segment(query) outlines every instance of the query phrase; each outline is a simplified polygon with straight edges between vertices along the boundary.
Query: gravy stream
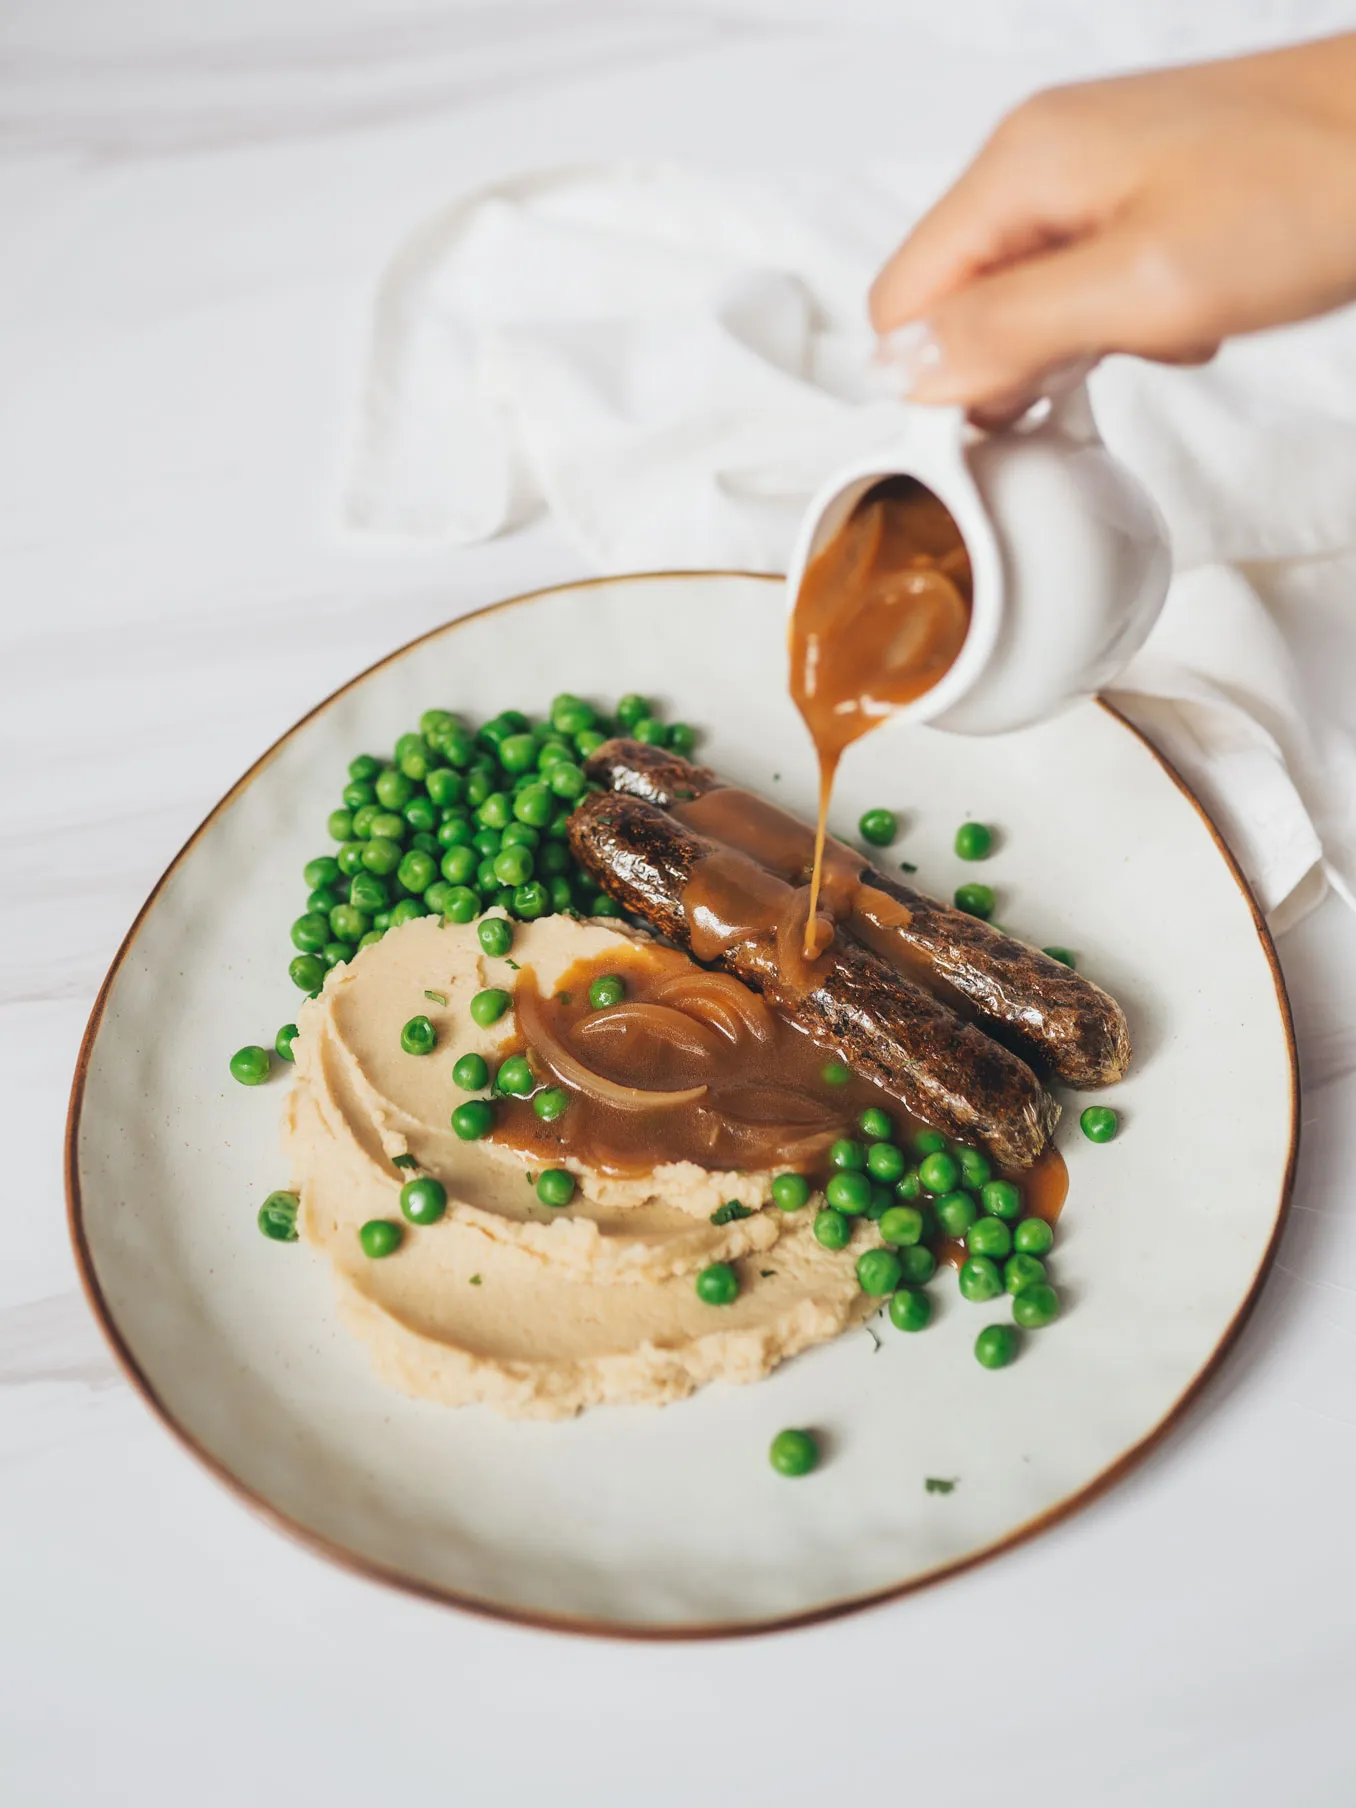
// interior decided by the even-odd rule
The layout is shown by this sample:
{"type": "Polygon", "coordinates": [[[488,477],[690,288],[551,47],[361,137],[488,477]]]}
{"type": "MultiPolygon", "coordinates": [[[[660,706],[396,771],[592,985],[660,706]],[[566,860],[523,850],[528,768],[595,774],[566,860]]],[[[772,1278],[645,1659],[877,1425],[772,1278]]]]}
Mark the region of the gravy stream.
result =
{"type": "Polygon", "coordinates": [[[807,567],[790,622],[790,688],[814,743],[819,767],[818,811],[804,949],[808,959],[823,950],[819,897],[823,881],[828,807],[838,765],[844,750],[900,706],[926,693],[952,666],[969,630],[973,585],[969,558],[955,521],[938,498],[912,478],[891,478],[873,488],[807,567]]]}

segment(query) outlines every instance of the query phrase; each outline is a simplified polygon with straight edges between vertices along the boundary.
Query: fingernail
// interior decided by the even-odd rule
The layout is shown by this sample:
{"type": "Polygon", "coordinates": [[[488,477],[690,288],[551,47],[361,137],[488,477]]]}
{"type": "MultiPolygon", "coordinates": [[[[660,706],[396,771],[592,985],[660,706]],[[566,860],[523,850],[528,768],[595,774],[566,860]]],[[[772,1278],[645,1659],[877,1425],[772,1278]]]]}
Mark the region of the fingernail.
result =
{"type": "Polygon", "coordinates": [[[915,320],[879,337],[875,357],[878,378],[886,392],[898,398],[907,398],[913,395],[922,381],[939,370],[942,363],[942,349],[926,320],[915,320]]]}

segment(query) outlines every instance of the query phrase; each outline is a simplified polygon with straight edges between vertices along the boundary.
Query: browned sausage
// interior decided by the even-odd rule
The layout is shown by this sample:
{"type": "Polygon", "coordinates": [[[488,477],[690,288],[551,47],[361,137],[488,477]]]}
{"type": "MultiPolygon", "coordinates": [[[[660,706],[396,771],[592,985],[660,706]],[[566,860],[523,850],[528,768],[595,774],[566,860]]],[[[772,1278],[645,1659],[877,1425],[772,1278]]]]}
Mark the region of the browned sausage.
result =
{"type": "MultiPolygon", "coordinates": [[[[1045,954],[861,861],[861,883],[904,905],[909,920],[892,924],[888,935],[873,935],[848,919],[884,959],[916,975],[919,965],[961,1002],[960,1006],[1040,1069],[1077,1088],[1095,1088],[1121,1079],[1128,1068],[1131,1051],[1126,1017],[1115,1000],[1090,981],[1045,954]]],[[[613,790],[643,798],[666,809],[682,807],[726,786],[715,773],[674,753],[620,737],[604,744],[584,763],[589,777],[613,790]]],[[[813,853],[813,830],[776,806],[759,799],[760,816],[780,818],[780,860],[768,858],[766,847],[744,847],[785,879],[805,883],[813,853]]]]}
{"type": "Polygon", "coordinates": [[[797,892],[746,857],[696,835],[661,808],[627,795],[600,793],[587,797],[570,817],[570,843],[576,857],[623,908],[678,945],[711,961],[759,992],[822,1046],[885,1089],[915,1115],[965,1142],[981,1144],[1006,1169],[1024,1169],[1043,1151],[1058,1116],[1058,1108],[1026,1064],[847,936],[838,938],[830,954],[794,976],[777,933],[797,892]],[[701,899],[714,894],[713,877],[722,899],[725,924],[715,949],[701,899]]]}

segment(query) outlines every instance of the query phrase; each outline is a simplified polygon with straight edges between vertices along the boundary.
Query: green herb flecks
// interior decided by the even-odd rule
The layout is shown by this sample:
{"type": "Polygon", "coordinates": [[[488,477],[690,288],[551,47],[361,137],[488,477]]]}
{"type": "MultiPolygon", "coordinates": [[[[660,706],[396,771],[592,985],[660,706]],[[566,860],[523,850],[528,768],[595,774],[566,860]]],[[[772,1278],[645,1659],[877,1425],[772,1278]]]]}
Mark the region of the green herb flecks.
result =
{"type": "Polygon", "coordinates": [[[393,1165],[400,1169],[412,1170],[417,1169],[419,1165],[417,1159],[410,1152],[392,1157],[393,1165]]]}
{"type": "Polygon", "coordinates": [[[737,1201],[729,1201],[718,1207],[710,1216],[710,1222],[717,1227],[735,1221],[745,1219],[753,1215],[753,1209],[737,1201]]]}
{"type": "Polygon", "coordinates": [[[934,1494],[947,1495],[954,1491],[959,1478],[926,1477],[924,1486],[927,1493],[934,1494]]]}
{"type": "Polygon", "coordinates": [[[436,990],[425,989],[423,994],[425,998],[432,1002],[445,1006],[448,1002],[446,995],[436,990]]]}

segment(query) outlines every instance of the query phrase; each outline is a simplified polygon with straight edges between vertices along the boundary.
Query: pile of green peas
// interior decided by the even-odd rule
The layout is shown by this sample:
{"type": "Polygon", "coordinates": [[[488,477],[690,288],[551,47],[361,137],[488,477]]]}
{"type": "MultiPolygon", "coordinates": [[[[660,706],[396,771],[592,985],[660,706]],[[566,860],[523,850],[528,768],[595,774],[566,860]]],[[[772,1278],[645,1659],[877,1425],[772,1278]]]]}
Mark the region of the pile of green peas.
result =
{"type": "Polygon", "coordinates": [[[619,732],[687,755],[695,749],[696,733],[685,723],[665,724],[650,699],[628,693],[610,715],[570,692],[555,696],[545,722],[508,708],[474,730],[463,717],[445,709],[425,710],[416,729],[400,736],[389,759],[363,754],[351,761],[342,797],[326,823],[336,850],[308,861],[302,872],[308,889],[304,910],[291,925],[290,979],[306,994],[317,992],[327,971],[412,917],[432,914],[454,923],[470,922],[494,906],[523,922],[561,912],[592,916],[618,915],[618,907],[574,861],[567,842],[569,814],[590,787],[582,764],[608,737],[619,732]]]}

